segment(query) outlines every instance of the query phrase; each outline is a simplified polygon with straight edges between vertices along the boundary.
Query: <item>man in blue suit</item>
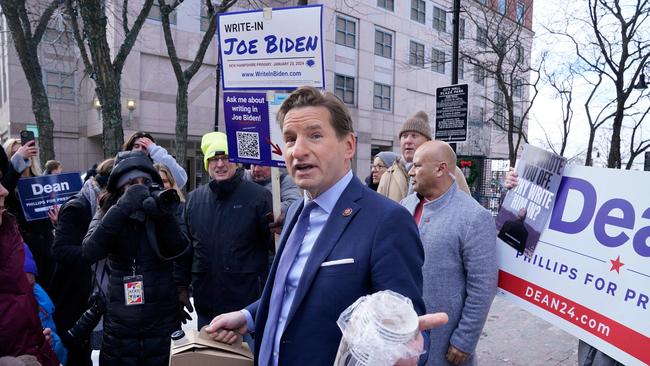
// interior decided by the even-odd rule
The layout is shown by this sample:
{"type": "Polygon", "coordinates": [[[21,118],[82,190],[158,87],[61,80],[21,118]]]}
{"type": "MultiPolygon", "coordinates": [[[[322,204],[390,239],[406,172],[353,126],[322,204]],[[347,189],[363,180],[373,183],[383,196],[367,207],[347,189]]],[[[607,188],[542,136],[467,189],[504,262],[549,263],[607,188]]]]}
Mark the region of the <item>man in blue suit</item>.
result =
{"type": "MultiPolygon", "coordinates": [[[[302,87],[291,94],[280,108],[277,119],[281,126],[286,147],[284,155],[288,170],[297,186],[305,190],[304,199],[294,203],[288,210],[277,255],[260,299],[242,310],[216,316],[207,330],[217,340],[232,344],[242,333],[255,332],[255,359],[257,365],[333,365],[342,334],[336,324],[339,314],[360,297],[382,290],[390,289],[410,298],[418,314],[424,314],[425,308],[422,298],[422,266],[424,259],[423,249],[415,223],[408,211],[364,186],[351,172],[351,160],[357,147],[351,118],[344,104],[332,93],[323,93],[311,87],[302,87]]],[[[444,323],[444,315],[432,319],[430,326],[444,323]]]]}

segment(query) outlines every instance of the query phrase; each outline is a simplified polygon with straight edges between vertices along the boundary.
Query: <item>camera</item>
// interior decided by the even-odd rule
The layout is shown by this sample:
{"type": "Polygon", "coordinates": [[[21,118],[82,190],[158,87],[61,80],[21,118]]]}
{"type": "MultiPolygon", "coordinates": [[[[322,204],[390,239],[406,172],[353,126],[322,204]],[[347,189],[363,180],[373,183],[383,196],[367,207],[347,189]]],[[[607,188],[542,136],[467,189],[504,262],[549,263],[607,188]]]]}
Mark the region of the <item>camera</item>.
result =
{"type": "Polygon", "coordinates": [[[95,291],[89,298],[89,308],[84,312],[73,326],[67,332],[72,339],[79,340],[88,339],[95,328],[101,319],[106,310],[106,301],[105,297],[101,291],[95,291]]]}
{"type": "Polygon", "coordinates": [[[161,208],[164,207],[169,207],[173,205],[180,203],[180,199],[176,191],[172,188],[168,189],[164,189],[159,185],[153,182],[149,188],[151,196],[161,208]]]}

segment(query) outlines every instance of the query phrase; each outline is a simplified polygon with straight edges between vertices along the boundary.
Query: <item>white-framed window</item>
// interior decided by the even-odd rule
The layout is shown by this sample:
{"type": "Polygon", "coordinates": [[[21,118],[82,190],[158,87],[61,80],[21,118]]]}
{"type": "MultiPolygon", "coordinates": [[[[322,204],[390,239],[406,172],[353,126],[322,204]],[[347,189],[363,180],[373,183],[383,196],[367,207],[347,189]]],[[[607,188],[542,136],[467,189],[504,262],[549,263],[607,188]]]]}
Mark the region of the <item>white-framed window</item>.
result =
{"type": "Polygon", "coordinates": [[[433,48],[432,51],[432,60],[431,67],[432,71],[443,74],[445,73],[446,55],[445,51],[433,48]]]}
{"type": "Polygon", "coordinates": [[[459,38],[461,39],[465,39],[465,36],[466,22],[464,18],[461,18],[459,24],[459,38]]]}
{"type": "Polygon", "coordinates": [[[487,46],[487,38],[488,34],[487,33],[487,29],[482,27],[477,27],[477,35],[476,40],[477,46],[484,48],[488,47],[487,46]]]}
{"type": "Polygon", "coordinates": [[[391,86],[389,85],[379,83],[375,83],[374,86],[373,105],[374,109],[384,110],[389,111],[391,110],[391,86]]]}
{"type": "Polygon", "coordinates": [[[522,98],[524,85],[523,80],[520,78],[514,78],[513,83],[512,89],[513,91],[513,96],[517,98],[522,98]]]}
{"type": "Polygon", "coordinates": [[[335,74],[335,93],[344,103],[349,104],[355,104],[355,78],[348,76],[337,74],[335,74]]]}
{"type": "Polygon", "coordinates": [[[204,32],[208,29],[210,21],[210,16],[209,16],[207,7],[204,2],[201,3],[200,18],[200,31],[204,32]]]}
{"type": "Polygon", "coordinates": [[[385,9],[390,11],[394,11],[394,0],[377,0],[377,6],[385,9]]]}
{"type": "Polygon", "coordinates": [[[463,79],[465,78],[464,69],[465,63],[464,58],[460,57],[459,59],[458,70],[458,75],[459,79],[463,79]]]}
{"type": "Polygon", "coordinates": [[[424,45],[420,43],[414,41],[410,41],[409,56],[409,64],[420,67],[424,67],[424,45]]]}
{"type": "Polygon", "coordinates": [[[335,39],[336,43],[347,47],[356,48],[356,22],[350,19],[339,16],[337,16],[336,21],[336,35],[335,39]]]}
{"type": "Polygon", "coordinates": [[[375,55],[381,56],[387,58],[392,58],[392,46],[393,36],[392,32],[391,32],[376,28],[375,33],[375,55]]]}
{"type": "Polygon", "coordinates": [[[523,24],[525,20],[525,16],[526,8],[524,3],[520,1],[520,2],[517,3],[516,8],[516,19],[519,24],[523,24]]]}
{"type": "Polygon", "coordinates": [[[433,23],[432,21],[433,28],[439,31],[446,32],[446,13],[444,9],[434,6],[433,9],[433,23]]]}
{"type": "Polygon", "coordinates": [[[420,23],[425,24],[426,4],[424,0],[411,0],[411,19],[415,21],[420,23]]]}
{"type": "Polygon", "coordinates": [[[497,8],[499,13],[503,15],[505,15],[507,10],[507,0],[498,0],[498,3],[497,8]]]}
{"type": "Polygon", "coordinates": [[[486,71],[484,67],[479,65],[474,65],[474,82],[480,85],[485,85],[486,71]]]}
{"type": "MultiPolygon", "coordinates": [[[[149,19],[151,19],[161,21],[162,17],[160,7],[157,1],[154,1],[147,17],[149,19]]],[[[177,15],[175,10],[170,13],[169,18],[170,24],[176,25],[177,21],[177,15]]]]}
{"type": "Polygon", "coordinates": [[[74,74],[55,71],[49,71],[45,70],[45,82],[48,98],[62,100],[75,101],[74,82],[74,74]]]}

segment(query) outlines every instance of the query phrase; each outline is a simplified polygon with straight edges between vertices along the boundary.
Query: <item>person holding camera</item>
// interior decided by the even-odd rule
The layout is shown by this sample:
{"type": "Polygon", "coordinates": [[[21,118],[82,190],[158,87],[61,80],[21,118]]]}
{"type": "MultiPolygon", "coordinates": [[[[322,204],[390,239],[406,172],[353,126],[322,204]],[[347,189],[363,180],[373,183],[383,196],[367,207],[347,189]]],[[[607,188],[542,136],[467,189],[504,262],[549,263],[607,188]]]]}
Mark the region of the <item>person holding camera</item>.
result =
{"type": "Polygon", "coordinates": [[[94,262],[107,257],[110,269],[106,310],[104,315],[102,348],[100,355],[100,365],[167,365],[169,357],[169,335],[180,327],[177,290],[173,278],[173,261],[184,253],[188,246],[187,238],[174,215],[179,201],[177,194],[172,190],[161,190],[163,184],[160,176],[147,156],[140,152],[120,152],[116,158],[114,167],[109,177],[106,192],[101,196],[98,213],[91,223],[82,247],[83,254],[89,261],[94,262]]]}

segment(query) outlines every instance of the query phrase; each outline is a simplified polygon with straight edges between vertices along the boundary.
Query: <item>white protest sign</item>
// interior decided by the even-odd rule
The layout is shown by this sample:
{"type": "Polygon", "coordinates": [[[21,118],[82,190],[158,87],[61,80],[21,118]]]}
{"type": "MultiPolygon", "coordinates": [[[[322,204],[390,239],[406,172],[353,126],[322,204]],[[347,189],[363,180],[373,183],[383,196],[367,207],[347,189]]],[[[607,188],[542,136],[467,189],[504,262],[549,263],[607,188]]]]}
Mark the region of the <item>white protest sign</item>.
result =
{"type": "Polygon", "coordinates": [[[520,306],[583,340],[626,365],[650,364],[650,256],[650,196],[647,192],[650,185],[650,176],[647,172],[592,168],[579,166],[567,166],[556,196],[553,211],[534,253],[530,258],[499,240],[497,247],[499,262],[499,294],[515,302],[520,306]]]}
{"type": "Polygon", "coordinates": [[[293,89],[303,85],[310,85],[317,88],[324,88],[323,40],[322,31],[322,5],[272,9],[267,18],[263,10],[226,13],[218,14],[218,37],[223,76],[223,90],[236,89],[293,89]]]}

